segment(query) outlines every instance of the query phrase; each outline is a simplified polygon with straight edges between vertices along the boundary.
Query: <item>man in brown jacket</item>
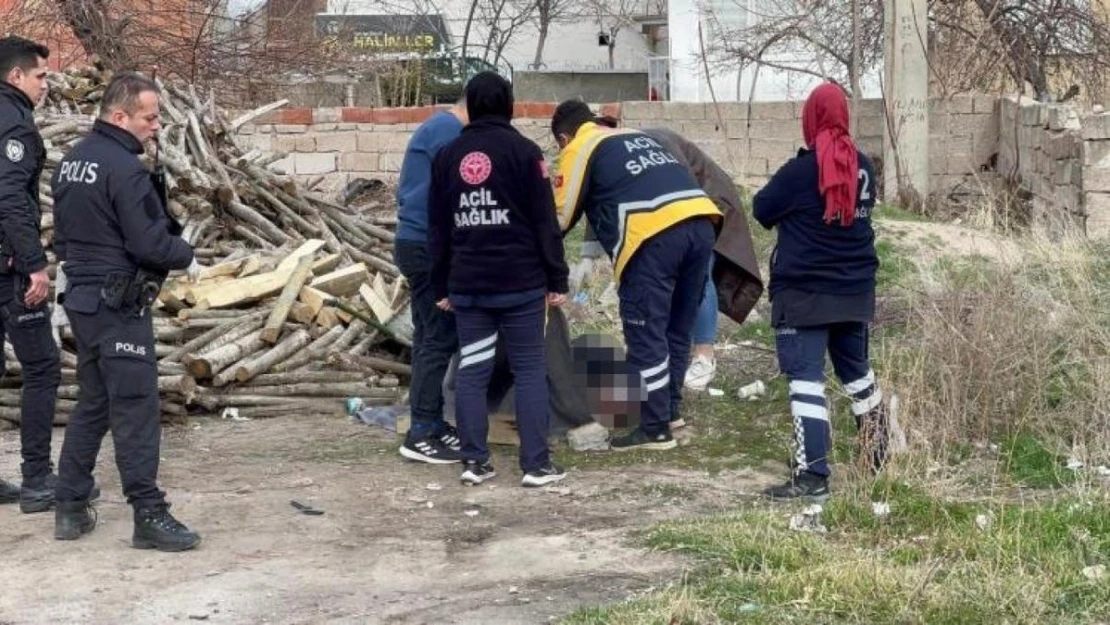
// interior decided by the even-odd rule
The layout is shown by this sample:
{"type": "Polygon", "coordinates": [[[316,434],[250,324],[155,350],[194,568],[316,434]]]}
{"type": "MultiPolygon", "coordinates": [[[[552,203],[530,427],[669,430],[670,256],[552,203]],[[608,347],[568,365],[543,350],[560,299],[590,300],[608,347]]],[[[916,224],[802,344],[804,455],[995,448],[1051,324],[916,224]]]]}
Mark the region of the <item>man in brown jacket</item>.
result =
{"type": "MultiPolygon", "coordinates": [[[[693,333],[693,358],[684,385],[693,390],[704,390],[715,374],[714,346],[718,310],[741,324],[761,297],[764,288],[750,231],[736,187],[728,173],[694,143],[671,130],[662,128],[640,129],[660,143],[687,168],[724,215],[709,270],[710,274],[693,333]]],[[[582,250],[583,259],[597,258],[603,253],[591,230],[587,227],[582,250]]],[[[681,427],[686,424],[679,413],[680,397],[672,397],[671,428],[681,427]]],[[[612,127],[617,127],[617,120],[610,117],[598,117],[596,122],[612,127]]],[[[574,278],[580,278],[592,260],[588,260],[573,272],[574,278]]]]}

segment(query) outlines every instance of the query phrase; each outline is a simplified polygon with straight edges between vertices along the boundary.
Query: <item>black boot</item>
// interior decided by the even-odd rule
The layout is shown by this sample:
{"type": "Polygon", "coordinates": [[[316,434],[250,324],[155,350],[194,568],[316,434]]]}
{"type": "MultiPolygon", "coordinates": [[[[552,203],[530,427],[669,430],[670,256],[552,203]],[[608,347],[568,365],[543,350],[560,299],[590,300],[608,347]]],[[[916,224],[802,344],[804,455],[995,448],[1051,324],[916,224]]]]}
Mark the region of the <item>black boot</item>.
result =
{"type": "Polygon", "coordinates": [[[45,512],[53,508],[55,503],[55,488],[49,485],[45,476],[37,478],[24,479],[20,491],[19,500],[21,512],[27,514],[45,512]]]}
{"type": "Polygon", "coordinates": [[[169,512],[169,504],[162,503],[157,505],[136,508],[134,515],[133,547],[141,549],[156,549],[160,551],[172,552],[183,551],[193,548],[200,542],[200,536],[196,533],[189,531],[187,527],[176,520],[169,512]]]}
{"type": "Polygon", "coordinates": [[[57,502],[55,514],[55,539],[60,540],[74,540],[93,530],[96,524],[96,513],[88,501],[57,502]]]}
{"type": "MultiPolygon", "coordinates": [[[[55,472],[51,471],[46,478],[47,485],[52,489],[56,490],[59,481],[59,477],[55,472]]],[[[98,485],[94,483],[88,494],[88,498],[89,502],[96,501],[100,498],[101,491],[98,485]]]]}
{"type": "Polygon", "coordinates": [[[0,480],[0,504],[7,504],[19,502],[20,492],[20,488],[4,480],[0,480]]]}

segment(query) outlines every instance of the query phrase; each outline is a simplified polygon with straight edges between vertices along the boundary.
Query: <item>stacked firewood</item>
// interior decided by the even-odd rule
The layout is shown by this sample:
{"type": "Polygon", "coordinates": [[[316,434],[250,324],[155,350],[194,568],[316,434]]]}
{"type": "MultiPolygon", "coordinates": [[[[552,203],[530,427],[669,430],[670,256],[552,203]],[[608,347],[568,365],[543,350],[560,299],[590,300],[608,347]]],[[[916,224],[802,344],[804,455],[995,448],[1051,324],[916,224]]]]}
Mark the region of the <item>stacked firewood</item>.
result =
{"type": "MultiPolygon", "coordinates": [[[[183,237],[193,245],[204,270],[196,283],[174,274],[165,282],[153,315],[164,414],[219,413],[234,407],[239,416],[335,412],[349,396],[362,398],[365,405],[397,403],[403,396],[410,367],[398,358],[411,342],[406,288],[390,258],[394,239],[390,219],[373,218],[313,190],[318,180],[302,184],[273,165],[286,156],[242,149],[236,142],[235,129],[285,104],[280,101],[231,119],[217,107],[214,93],[202,98],[192,86],[160,83],[163,126],[156,153],[144,157],[165,166],[170,210],[184,226],[183,237]]],[[[49,182],[61,158],[91,129],[109,74],[94,66],[50,76],[50,97],[35,115],[49,154],[41,185],[43,241],[52,256],[53,206],[49,182]]],[[[64,423],[78,396],[75,348],[68,327],[61,333],[63,370],[57,422],[64,423]]],[[[8,374],[0,384],[0,420],[19,421],[19,365],[8,345],[6,363],[8,374]]]]}

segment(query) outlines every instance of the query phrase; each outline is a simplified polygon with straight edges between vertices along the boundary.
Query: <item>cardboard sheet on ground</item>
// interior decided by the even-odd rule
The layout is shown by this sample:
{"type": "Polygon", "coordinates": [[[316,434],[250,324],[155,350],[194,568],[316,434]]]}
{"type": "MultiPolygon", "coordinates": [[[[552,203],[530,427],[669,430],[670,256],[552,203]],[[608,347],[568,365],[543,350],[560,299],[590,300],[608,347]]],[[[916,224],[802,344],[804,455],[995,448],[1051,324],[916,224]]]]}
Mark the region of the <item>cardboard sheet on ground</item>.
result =
{"type": "MultiPolygon", "coordinates": [[[[571,429],[597,421],[606,427],[627,427],[638,424],[638,404],[642,384],[638,375],[629,376],[623,353],[614,339],[600,335],[582,335],[571,341],[568,322],[561,308],[549,308],[545,342],[549,399],[550,433],[560,435],[571,429]]],[[[491,421],[515,419],[514,384],[503,340],[499,338],[496,350],[494,370],[487,395],[491,421]]],[[[457,354],[452,360],[444,382],[445,416],[454,421],[455,380],[458,360],[457,354]]]]}

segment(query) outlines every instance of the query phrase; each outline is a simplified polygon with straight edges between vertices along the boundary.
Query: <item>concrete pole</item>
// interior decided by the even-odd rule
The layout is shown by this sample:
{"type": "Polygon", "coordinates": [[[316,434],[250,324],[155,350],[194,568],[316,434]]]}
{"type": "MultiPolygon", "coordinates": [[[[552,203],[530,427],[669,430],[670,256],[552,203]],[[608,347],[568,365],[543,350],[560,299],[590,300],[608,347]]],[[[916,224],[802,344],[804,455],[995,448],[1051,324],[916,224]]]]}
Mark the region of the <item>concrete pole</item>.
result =
{"type": "Polygon", "coordinates": [[[885,0],[885,50],[884,105],[886,117],[884,144],[884,201],[906,205],[924,201],[928,197],[930,176],[929,157],[928,96],[929,74],[927,51],[927,24],[926,0],[885,0]]]}

